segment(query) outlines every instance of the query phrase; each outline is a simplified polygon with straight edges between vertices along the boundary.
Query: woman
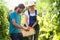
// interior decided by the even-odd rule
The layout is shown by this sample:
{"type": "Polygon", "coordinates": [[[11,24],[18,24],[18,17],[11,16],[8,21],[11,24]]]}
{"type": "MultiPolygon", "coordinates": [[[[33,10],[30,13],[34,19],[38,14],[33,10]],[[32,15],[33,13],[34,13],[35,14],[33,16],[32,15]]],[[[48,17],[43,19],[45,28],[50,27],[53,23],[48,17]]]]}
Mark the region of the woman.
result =
{"type": "MultiPolygon", "coordinates": [[[[34,8],[35,6],[34,1],[30,0],[28,3],[28,5],[29,9],[25,11],[25,13],[26,25],[29,29],[30,26],[31,28],[32,26],[37,20],[38,11],[34,8]]],[[[36,32],[36,34],[34,35],[34,40],[38,40],[39,27],[38,22],[34,27],[34,28],[36,32]]],[[[33,39],[32,35],[30,38],[30,40],[32,40],[33,39]]]]}

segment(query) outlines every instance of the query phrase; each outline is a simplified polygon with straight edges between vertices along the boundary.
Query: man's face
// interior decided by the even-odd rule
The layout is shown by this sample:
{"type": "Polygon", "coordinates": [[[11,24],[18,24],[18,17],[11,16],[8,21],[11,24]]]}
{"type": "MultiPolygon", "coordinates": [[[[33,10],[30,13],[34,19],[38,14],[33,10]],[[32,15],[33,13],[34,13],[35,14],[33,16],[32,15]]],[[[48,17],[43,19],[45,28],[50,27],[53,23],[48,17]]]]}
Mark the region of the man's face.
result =
{"type": "Polygon", "coordinates": [[[18,13],[20,13],[24,11],[24,8],[18,8],[18,13]]]}

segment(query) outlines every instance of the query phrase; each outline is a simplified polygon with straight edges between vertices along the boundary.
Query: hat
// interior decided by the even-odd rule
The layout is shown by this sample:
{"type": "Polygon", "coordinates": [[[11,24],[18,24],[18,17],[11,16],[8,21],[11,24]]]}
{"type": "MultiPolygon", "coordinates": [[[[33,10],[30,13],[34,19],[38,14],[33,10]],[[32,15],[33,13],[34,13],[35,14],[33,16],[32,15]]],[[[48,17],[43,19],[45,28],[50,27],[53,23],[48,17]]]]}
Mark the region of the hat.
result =
{"type": "Polygon", "coordinates": [[[28,2],[28,6],[32,6],[35,5],[33,0],[29,0],[28,2]]]}

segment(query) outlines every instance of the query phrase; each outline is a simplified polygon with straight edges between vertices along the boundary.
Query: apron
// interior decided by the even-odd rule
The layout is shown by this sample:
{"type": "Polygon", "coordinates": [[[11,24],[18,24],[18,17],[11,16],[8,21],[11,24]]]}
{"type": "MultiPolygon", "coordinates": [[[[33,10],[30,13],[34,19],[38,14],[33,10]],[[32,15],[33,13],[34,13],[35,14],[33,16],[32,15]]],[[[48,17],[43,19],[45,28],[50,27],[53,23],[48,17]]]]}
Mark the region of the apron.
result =
{"type": "MultiPolygon", "coordinates": [[[[30,16],[30,13],[28,9],[29,21],[29,26],[32,27],[32,26],[37,20],[37,10],[35,10],[35,16],[30,16]]],[[[38,22],[34,27],[34,28],[36,31],[40,29],[39,28],[38,22]]]]}
{"type": "MultiPolygon", "coordinates": [[[[30,13],[28,9],[29,21],[29,26],[32,27],[32,26],[37,20],[37,10],[35,10],[35,16],[30,16],[30,13]]],[[[34,36],[32,35],[29,40],[38,40],[39,28],[38,22],[34,27],[34,28],[36,32],[36,34],[34,36]]]]}

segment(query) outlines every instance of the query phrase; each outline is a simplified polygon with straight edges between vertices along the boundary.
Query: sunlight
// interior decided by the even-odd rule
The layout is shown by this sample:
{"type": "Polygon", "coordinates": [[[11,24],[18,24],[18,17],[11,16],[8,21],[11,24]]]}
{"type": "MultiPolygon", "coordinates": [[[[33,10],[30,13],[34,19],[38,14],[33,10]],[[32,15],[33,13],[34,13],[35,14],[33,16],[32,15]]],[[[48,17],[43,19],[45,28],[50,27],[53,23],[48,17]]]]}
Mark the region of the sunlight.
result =
{"type": "Polygon", "coordinates": [[[9,10],[14,9],[14,7],[21,3],[23,3],[24,4],[26,0],[6,0],[9,10]]]}

